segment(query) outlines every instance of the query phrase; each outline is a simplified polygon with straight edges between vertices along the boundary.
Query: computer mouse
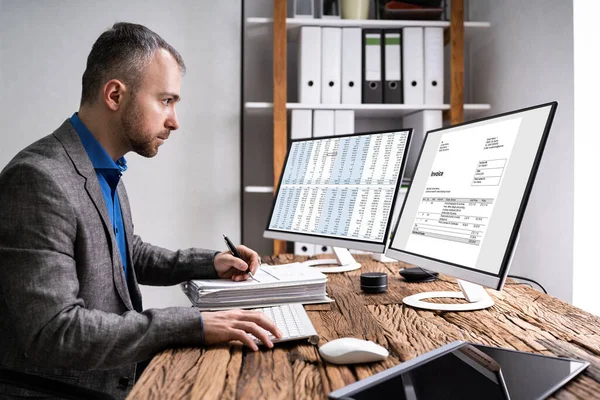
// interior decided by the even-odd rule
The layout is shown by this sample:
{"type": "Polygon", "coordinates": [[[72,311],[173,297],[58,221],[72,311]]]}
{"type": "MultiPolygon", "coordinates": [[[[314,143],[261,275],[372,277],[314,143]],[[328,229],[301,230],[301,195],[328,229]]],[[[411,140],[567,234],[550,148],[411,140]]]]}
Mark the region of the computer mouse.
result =
{"type": "Polygon", "coordinates": [[[399,271],[399,273],[406,281],[411,282],[428,282],[437,279],[439,273],[432,271],[419,267],[412,267],[410,268],[405,268],[399,271]]]}
{"type": "Polygon", "coordinates": [[[333,340],[323,345],[319,349],[320,355],[328,362],[336,364],[350,364],[374,362],[384,360],[389,354],[388,350],[381,346],[371,341],[354,338],[341,338],[333,340]]]}

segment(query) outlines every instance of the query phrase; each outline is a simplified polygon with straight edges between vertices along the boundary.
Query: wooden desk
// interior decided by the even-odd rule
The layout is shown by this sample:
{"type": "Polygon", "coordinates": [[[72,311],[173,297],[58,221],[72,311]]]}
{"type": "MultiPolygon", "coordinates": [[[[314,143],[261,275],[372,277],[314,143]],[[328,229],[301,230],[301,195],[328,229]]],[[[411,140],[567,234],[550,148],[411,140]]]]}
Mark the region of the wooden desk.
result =
{"type": "MultiPolygon", "coordinates": [[[[453,341],[458,340],[525,351],[588,360],[592,365],[553,396],[559,399],[585,399],[600,398],[600,318],[537,291],[524,284],[508,283],[502,292],[489,291],[496,303],[491,309],[471,312],[434,312],[418,310],[402,305],[402,297],[419,292],[441,290],[460,290],[454,280],[443,276],[437,282],[414,284],[406,283],[397,273],[402,263],[380,263],[360,255],[356,259],[364,265],[361,269],[347,273],[328,275],[328,293],[336,302],[331,305],[305,306],[320,337],[320,345],[335,338],[351,336],[371,340],[388,348],[391,354],[385,361],[361,366],[338,366],[324,362],[318,354],[317,347],[300,342],[278,344],[274,349],[252,352],[235,343],[215,347],[168,350],[156,355],[130,394],[129,399],[326,399],[329,392],[369,376],[453,341]],[[359,274],[370,271],[383,271],[389,273],[389,290],[386,294],[366,295],[360,289],[359,274]]],[[[276,258],[263,258],[266,263],[286,263],[306,258],[284,255],[276,258]]]]}

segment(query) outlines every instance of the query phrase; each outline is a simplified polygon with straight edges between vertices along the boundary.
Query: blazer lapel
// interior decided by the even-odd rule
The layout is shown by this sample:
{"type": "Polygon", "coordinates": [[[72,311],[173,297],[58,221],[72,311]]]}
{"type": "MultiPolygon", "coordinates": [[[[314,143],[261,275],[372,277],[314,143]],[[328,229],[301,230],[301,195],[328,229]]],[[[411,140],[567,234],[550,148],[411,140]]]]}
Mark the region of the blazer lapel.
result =
{"type": "Polygon", "coordinates": [[[72,161],[78,173],[85,178],[85,189],[94,204],[97,211],[100,214],[109,246],[112,259],[113,273],[113,278],[117,292],[128,309],[133,310],[133,307],[127,286],[120,257],[118,253],[118,248],[104,198],[98,180],[96,173],[77,133],[67,119],[54,133],[57,138],[62,144],[65,150],[72,161]]]}
{"type": "Polygon", "coordinates": [[[129,282],[133,283],[129,286],[132,302],[135,309],[140,312],[143,310],[142,303],[142,298],[137,281],[132,255],[133,255],[134,233],[131,211],[126,189],[121,178],[118,184],[117,189],[117,194],[119,198],[124,225],[126,240],[127,254],[127,258],[129,266],[128,270],[128,274],[131,278],[129,282]]]}

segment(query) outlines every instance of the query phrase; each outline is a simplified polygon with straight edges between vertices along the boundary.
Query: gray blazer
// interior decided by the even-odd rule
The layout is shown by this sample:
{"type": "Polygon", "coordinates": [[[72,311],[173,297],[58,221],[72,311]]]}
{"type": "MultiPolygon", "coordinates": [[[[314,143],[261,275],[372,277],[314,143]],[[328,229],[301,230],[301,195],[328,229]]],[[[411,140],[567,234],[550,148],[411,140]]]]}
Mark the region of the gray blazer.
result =
{"type": "MultiPolygon", "coordinates": [[[[124,185],[120,182],[117,189],[123,215],[130,268],[130,283],[126,282],[116,242],[96,173],[76,132],[67,119],[54,133],[37,141],[19,153],[0,173],[0,367],[39,375],[106,392],[118,398],[124,398],[133,385],[136,371],[136,363],[148,359],[161,350],[176,346],[197,346],[203,344],[203,326],[199,311],[193,308],[178,307],[143,311],[139,283],[149,285],[173,285],[189,279],[215,278],[214,251],[191,249],[174,252],[145,243],[134,234],[130,208],[124,185]]],[[[35,396],[39,394],[0,385],[0,398],[8,395],[35,396]]]]}

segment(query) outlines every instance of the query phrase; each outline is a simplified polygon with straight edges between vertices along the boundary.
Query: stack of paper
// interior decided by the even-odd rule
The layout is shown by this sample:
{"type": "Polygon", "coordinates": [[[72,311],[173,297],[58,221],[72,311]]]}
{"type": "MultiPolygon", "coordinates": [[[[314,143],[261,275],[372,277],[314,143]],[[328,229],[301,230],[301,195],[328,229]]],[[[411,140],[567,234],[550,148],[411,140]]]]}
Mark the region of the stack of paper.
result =
{"type": "Polygon", "coordinates": [[[227,279],[193,280],[182,283],[182,289],[194,305],[202,310],[219,310],[235,308],[255,308],[290,303],[301,303],[305,304],[331,302],[326,293],[327,276],[319,271],[300,263],[294,263],[277,266],[262,265],[253,278],[238,283],[227,279]]]}

